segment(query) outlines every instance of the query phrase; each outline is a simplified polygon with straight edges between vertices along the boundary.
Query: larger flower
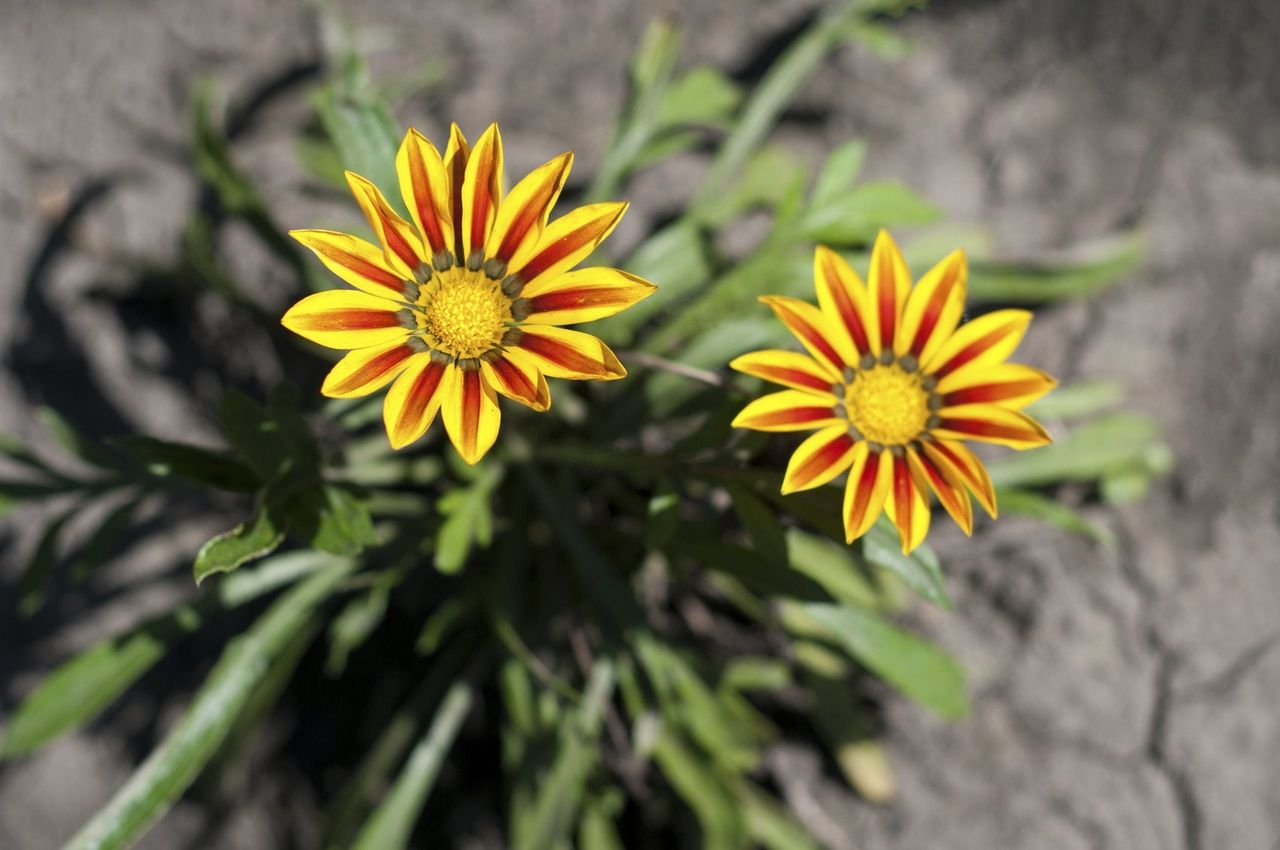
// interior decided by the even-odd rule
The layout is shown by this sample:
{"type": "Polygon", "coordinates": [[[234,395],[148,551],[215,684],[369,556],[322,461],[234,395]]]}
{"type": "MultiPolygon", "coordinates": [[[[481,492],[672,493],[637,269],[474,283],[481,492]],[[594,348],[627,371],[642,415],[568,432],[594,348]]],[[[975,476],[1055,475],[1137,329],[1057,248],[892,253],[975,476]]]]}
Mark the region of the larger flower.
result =
{"type": "Polygon", "coordinates": [[[614,229],[628,205],[614,202],[585,205],[548,224],[549,215],[569,173],[573,155],[566,152],[534,170],[503,196],[503,149],[497,125],[491,125],[472,148],[455,124],[444,155],[414,128],[406,134],[396,160],[401,193],[413,224],[395,214],[378,188],[363,177],[347,171],[347,180],[380,245],[330,230],[298,230],[290,234],[313,251],[328,268],[356,289],[320,292],[303,299],[283,316],[285,327],[328,348],[353,349],[334,366],[321,387],[324,395],[341,398],[366,395],[392,382],[384,404],[384,418],[391,445],[398,449],[421,437],[439,411],[452,444],[468,463],[476,463],[494,444],[501,423],[497,393],[543,412],[551,403],[546,377],[606,380],[622,378],[627,373],[613,352],[597,337],[560,327],[611,316],[653,292],[652,284],[613,267],[572,270],[614,229]]]}
{"type": "Polygon", "coordinates": [[[883,509],[898,528],[904,554],[921,544],[929,526],[929,491],[968,535],[972,530],[971,493],[993,518],[996,513],[995,493],[982,462],[961,441],[972,440],[1025,449],[1051,442],[1044,428],[1020,410],[1056,385],[1053,379],[1035,368],[1004,362],[1021,340],[1032,314],[1021,310],[998,310],[960,326],[966,292],[967,266],[961,250],[946,256],[913,287],[908,269],[890,235],[881,230],[873,249],[867,286],[838,254],[822,246],[816,250],[814,271],[819,307],[790,297],[762,297],[810,354],[770,349],[740,356],[730,364],[737,370],[791,388],[752,401],[732,423],[737,427],[768,431],[816,430],[794,452],[784,477],[783,494],[825,485],[847,470],[843,518],[848,543],[866,533],[883,509]]]}

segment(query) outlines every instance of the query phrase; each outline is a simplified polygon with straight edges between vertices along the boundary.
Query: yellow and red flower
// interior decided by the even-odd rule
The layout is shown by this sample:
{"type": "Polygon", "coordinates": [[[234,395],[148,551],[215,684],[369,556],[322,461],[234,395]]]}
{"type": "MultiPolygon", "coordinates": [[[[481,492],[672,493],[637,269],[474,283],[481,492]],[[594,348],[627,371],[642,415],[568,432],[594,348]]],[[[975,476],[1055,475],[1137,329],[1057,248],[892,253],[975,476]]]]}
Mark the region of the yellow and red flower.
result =
{"type": "Polygon", "coordinates": [[[650,294],[656,287],[640,278],[614,268],[574,269],[613,231],[628,206],[619,202],[589,204],[549,223],[549,215],[570,171],[573,155],[566,152],[534,170],[503,196],[503,148],[497,125],[491,125],[472,148],[455,124],[444,155],[414,128],[407,131],[396,160],[400,188],[412,225],[393,211],[379,189],[364,178],[348,171],[347,180],[380,245],[330,230],[298,230],[290,233],[353,289],[331,290],[306,297],[287,312],[281,322],[295,333],[327,347],[350,350],[326,377],[321,392],[335,398],[363,396],[391,383],[384,404],[384,418],[391,445],[398,449],[420,438],[440,411],[449,439],[467,462],[475,464],[494,444],[501,423],[497,393],[542,412],[551,405],[546,377],[614,381],[627,373],[613,352],[595,336],[561,327],[613,315],[650,294]]]}
{"type": "Polygon", "coordinates": [[[898,528],[904,554],[922,543],[929,526],[929,491],[968,535],[974,519],[969,493],[994,517],[997,513],[994,489],[982,463],[962,441],[970,440],[1026,449],[1051,442],[1045,429],[1021,410],[1055,386],[1053,378],[1032,367],[1004,362],[1020,343],[1032,314],[1006,308],[960,325],[966,293],[967,265],[959,249],[940,261],[913,287],[905,262],[888,232],[881,231],[874,245],[866,285],[841,256],[823,246],[816,249],[814,275],[819,306],[783,295],[762,297],[809,353],[769,349],[742,355],[730,364],[734,369],[789,388],[752,401],[733,421],[736,427],[767,431],[815,431],[793,453],[782,486],[783,494],[823,486],[848,470],[842,518],[848,543],[866,533],[883,509],[898,528]]]}

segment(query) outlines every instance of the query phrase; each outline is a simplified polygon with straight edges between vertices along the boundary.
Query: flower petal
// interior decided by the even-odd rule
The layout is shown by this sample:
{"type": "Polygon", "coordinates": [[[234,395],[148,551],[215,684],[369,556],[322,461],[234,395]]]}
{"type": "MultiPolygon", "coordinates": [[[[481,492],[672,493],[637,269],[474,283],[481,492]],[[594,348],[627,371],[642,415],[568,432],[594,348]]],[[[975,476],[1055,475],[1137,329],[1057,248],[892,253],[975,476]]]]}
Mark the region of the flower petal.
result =
{"type": "Polygon", "coordinates": [[[784,296],[763,296],[759,299],[771,308],[775,314],[818,361],[839,375],[848,363],[832,342],[836,335],[833,326],[818,308],[801,300],[784,296]]]}
{"type": "Polygon", "coordinates": [[[892,477],[886,502],[886,511],[899,532],[903,554],[909,554],[925,539],[930,521],[929,505],[923,483],[916,480],[906,458],[891,456],[883,460],[892,462],[892,477]]]}
{"type": "Polygon", "coordinates": [[[837,403],[835,396],[828,393],[825,397],[817,393],[795,390],[785,390],[763,396],[752,401],[733,420],[732,427],[766,431],[786,431],[809,430],[837,425],[847,428],[847,423],[835,415],[834,408],[837,403]]]}
{"type": "Polygon", "coordinates": [[[825,246],[818,246],[815,252],[814,271],[815,287],[821,309],[837,325],[845,329],[848,344],[852,346],[852,357],[846,356],[847,361],[853,363],[862,355],[871,352],[868,331],[870,316],[867,306],[868,298],[866,287],[856,273],[843,257],[825,246]]]}
{"type": "Polygon", "coordinates": [[[811,435],[803,441],[793,454],[788,464],[781,489],[782,495],[814,488],[830,482],[848,468],[855,452],[856,444],[844,422],[821,430],[811,435]]]}
{"type": "Polygon", "coordinates": [[[871,317],[869,338],[872,354],[879,355],[883,349],[893,348],[898,323],[911,285],[910,273],[889,231],[881,229],[874,244],[870,260],[868,294],[868,304],[871,317]]]}
{"type": "Polygon", "coordinates": [[[546,379],[532,356],[517,348],[508,348],[486,360],[482,359],[481,366],[486,380],[496,391],[537,411],[544,411],[549,408],[551,400],[546,379]]]}
{"type": "Polygon", "coordinates": [[[968,404],[985,403],[1018,409],[1023,408],[1057,386],[1056,381],[1045,372],[1022,364],[1001,363],[990,366],[975,364],[952,373],[938,382],[937,391],[942,397],[944,408],[968,404]]]}
{"type": "Polygon", "coordinates": [[[385,398],[383,410],[384,422],[391,447],[399,449],[419,439],[426,431],[434,419],[444,397],[443,388],[447,371],[453,368],[449,363],[434,361],[430,354],[424,352],[414,356],[392,385],[385,398]]]}
{"type": "Polygon", "coordinates": [[[994,487],[984,465],[968,447],[958,442],[942,440],[930,440],[922,444],[926,456],[937,467],[950,470],[963,483],[992,518],[997,517],[997,508],[994,487]]]}
{"type": "Polygon", "coordinates": [[[463,207],[462,200],[466,169],[470,154],[470,147],[466,138],[457,124],[453,123],[451,127],[450,138],[445,151],[444,160],[446,175],[448,179],[448,192],[450,216],[455,235],[454,244],[450,249],[458,257],[465,257],[463,243],[463,207]]]}
{"type": "Polygon", "coordinates": [[[495,257],[510,265],[520,265],[532,255],[546,226],[547,220],[569,174],[573,160],[573,152],[567,152],[553,159],[536,169],[516,184],[501,203],[493,229],[485,247],[485,257],[495,257]]]}
{"type": "Polygon", "coordinates": [[[616,314],[653,293],[657,287],[641,278],[617,269],[602,267],[592,267],[567,273],[525,289],[522,297],[527,299],[529,312],[525,322],[533,324],[567,325],[592,321],[616,314]]]}
{"type": "Polygon", "coordinates": [[[1035,420],[1019,411],[987,404],[973,404],[947,409],[940,414],[941,421],[938,427],[931,429],[932,433],[941,439],[961,439],[1000,444],[1019,450],[1048,444],[1052,441],[1045,429],[1035,420]]]}
{"type": "Polygon", "coordinates": [[[290,330],[323,346],[340,349],[352,349],[386,343],[406,337],[408,332],[402,322],[401,305],[387,299],[349,290],[331,290],[310,295],[293,305],[281,319],[281,323],[290,330]]]}
{"type": "Polygon", "coordinates": [[[924,372],[941,378],[967,364],[990,364],[1003,362],[1014,351],[1024,335],[1032,315],[1028,310],[1007,309],[992,312],[960,326],[939,348],[928,360],[922,361],[924,372]]]}
{"type": "Polygon", "coordinates": [[[532,256],[525,262],[509,264],[508,273],[518,276],[527,287],[537,282],[552,280],[586,259],[617,225],[628,207],[627,203],[605,202],[580,207],[547,225],[532,256]]]}
{"type": "Polygon", "coordinates": [[[820,393],[825,396],[832,394],[832,386],[838,381],[837,376],[819,362],[803,353],[783,350],[762,350],[739,356],[729,363],[731,369],[778,384],[800,390],[820,393]]]}
{"type": "Polygon", "coordinates": [[[396,158],[396,166],[400,188],[406,206],[432,254],[455,251],[455,247],[448,177],[440,152],[427,138],[414,128],[410,128],[403,139],[396,158]]]}
{"type": "Polygon", "coordinates": [[[953,333],[962,316],[967,289],[967,263],[963,252],[957,249],[931,268],[911,290],[903,308],[901,324],[897,332],[895,351],[899,356],[911,354],[921,363],[926,362],[953,333]]]}
{"type": "Polygon", "coordinates": [[[467,258],[470,266],[472,253],[477,252],[482,256],[501,202],[501,186],[503,167],[503,151],[500,133],[496,124],[491,124],[482,135],[468,157],[462,188],[462,209],[461,213],[462,251],[459,259],[467,258]]]}
{"type": "Polygon", "coordinates": [[[474,465],[487,453],[496,440],[500,425],[500,413],[494,390],[485,380],[479,369],[450,368],[445,382],[442,418],[451,441],[457,451],[468,464],[474,465]]]}
{"type": "Polygon", "coordinates": [[[937,465],[921,452],[909,447],[907,454],[907,458],[915,479],[927,483],[947,512],[967,535],[972,535],[973,517],[973,508],[963,483],[953,468],[945,465],[937,465]]]}
{"type": "Polygon", "coordinates": [[[396,271],[403,279],[412,279],[415,271],[423,261],[423,250],[421,241],[410,225],[392,209],[381,192],[372,182],[348,170],[345,174],[349,186],[371,227],[386,248],[384,255],[389,267],[396,271]]]}
{"type": "Polygon", "coordinates": [[[869,530],[882,511],[889,492],[892,474],[891,456],[886,452],[870,452],[866,441],[860,441],[854,456],[846,485],[843,507],[844,524],[847,543],[851,543],[869,530]]]}
{"type": "MultiPolygon", "coordinates": [[[[409,365],[415,350],[401,340],[390,344],[357,349],[348,353],[335,364],[324,380],[321,390],[323,395],[334,398],[347,398],[364,396],[384,386],[409,365]]],[[[419,356],[427,357],[425,352],[419,356]]]]}
{"type": "Polygon", "coordinates": [[[514,345],[533,356],[538,367],[550,377],[584,380],[616,380],[626,376],[626,370],[608,346],[591,334],[550,326],[521,327],[521,338],[514,345]]]}
{"type": "Polygon", "coordinates": [[[292,230],[290,235],[315,253],[326,267],[344,281],[365,292],[389,298],[399,298],[403,296],[404,278],[390,267],[384,258],[384,252],[369,242],[347,234],[321,230],[292,230]]]}

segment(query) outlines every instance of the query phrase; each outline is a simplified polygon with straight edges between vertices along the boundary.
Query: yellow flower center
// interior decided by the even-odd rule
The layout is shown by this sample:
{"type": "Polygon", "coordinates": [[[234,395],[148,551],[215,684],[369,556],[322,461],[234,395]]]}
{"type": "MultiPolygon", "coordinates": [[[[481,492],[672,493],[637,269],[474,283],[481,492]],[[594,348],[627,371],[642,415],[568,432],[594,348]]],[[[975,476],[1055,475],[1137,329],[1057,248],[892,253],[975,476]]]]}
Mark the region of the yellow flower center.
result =
{"type": "Polygon", "coordinates": [[[845,386],[845,406],[849,423],[868,440],[886,446],[905,445],[917,438],[926,427],[931,415],[929,403],[930,393],[925,389],[921,375],[917,372],[907,372],[896,363],[855,371],[852,381],[845,386]]]}
{"type": "Polygon", "coordinates": [[[433,275],[422,287],[415,305],[417,309],[416,322],[431,348],[459,359],[476,358],[499,345],[508,326],[512,321],[512,299],[503,293],[499,281],[490,278],[482,272],[471,271],[463,267],[453,267],[433,275]]]}

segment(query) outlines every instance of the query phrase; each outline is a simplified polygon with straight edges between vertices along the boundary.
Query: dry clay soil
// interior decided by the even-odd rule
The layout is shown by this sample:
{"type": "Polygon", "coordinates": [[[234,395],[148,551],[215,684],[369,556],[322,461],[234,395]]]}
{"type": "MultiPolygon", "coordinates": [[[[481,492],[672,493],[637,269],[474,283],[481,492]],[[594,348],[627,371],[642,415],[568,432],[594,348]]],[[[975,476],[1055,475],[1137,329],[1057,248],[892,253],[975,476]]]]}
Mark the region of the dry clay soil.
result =
{"type": "MultiPolygon", "coordinates": [[[[1021,356],[1066,379],[1115,378],[1127,386],[1133,408],[1158,418],[1178,462],[1142,503],[1090,514],[1116,534],[1111,548],[1013,518],[968,543],[954,529],[936,532],[957,610],[919,612],[920,624],[970,668],[975,704],[969,721],[947,725],[896,699],[889,702],[886,740],[901,782],[897,802],[879,808],[850,798],[810,750],[779,747],[767,768],[814,833],[837,850],[1277,850],[1280,839],[1280,440],[1278,436],[1280,331],[1280,11],[1271,2],[999,0],[942,3],[901,25],[916,49],[892,64],[856,48],[844,48],[808,87],[775,138],[814,158],[850,136],[869,140],[869,175],[905,180],[960,220],[990,224],[1000,252],[1034,256],[1137,226],[1148,236],[1149,262],[1124,285],[1092,301],[1043,312],[1021,356]]],[[[80,381],[92,380],[132,428],[163,436],[215,440],[199,381],[179,386],[148,367],[165,347],[82,294],[102,262],[75,251],[39,275],[40,300],[64,319],[65,339],[41,335],[27,278],[66,193],[106,174],[126,177],[85,221],[85,242],[164,256],[193,198],[189,172],[163,153],[184,141],[186,94],[197,77],[212,75],[234,95],[316,55],[317,30],[293,2],[2,2],[0,6],[0,342],[0,429],[42,441],[30,411],[36,402],[66,403],[80,381]]],[[[350,5],[380,73],[404,72],[430,56],[446,60],[448,81],[432,95],[404,103],[400,117],[438,137],[453,118],[472,131],[500,119],[516,171],[573,146],[581,174],[593,169],[620,101],[625,61],[650,17],[667,12],[688,28],[687,59],[736,69],[813,9],[807,2],[432,3],[378,0],[350,5]]],[[[121,782],[131,756],[111,723],[0,770],[0,847],[57,847],[121,782]]],[[[32,658],[46,664],[188,591],[164,584],[118,599],[93,618],[58,632],[14,621],[11,605],[0,605],[0,718],[33,683],[32,658]]],[[[279,108],[243,134],[236,151],[288,227],[340,221],[350,212],[300,196],[290,140],[305,104],[279,108]]],[[[280,846],[281,803],[265,790],[207,833],[200,807],[183,802],[141,844],[143,848],[280,846]]],[[[675,208],[704,165],[691,156],[639,180],[620,240],[633,242],[654,219],[675,208]]],[[[124,589],[148,568],[189,552],[211,529],[187,522],[104,574],[124,589]]],[[[6,526],[5,582],[33,541],[29,522],[6,526]]],[[[271,278],[248,244],[238,259],[271,299],[271,278]]],[[[227,359],[266,372],[250,338],[227,359]]]]}

